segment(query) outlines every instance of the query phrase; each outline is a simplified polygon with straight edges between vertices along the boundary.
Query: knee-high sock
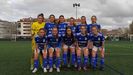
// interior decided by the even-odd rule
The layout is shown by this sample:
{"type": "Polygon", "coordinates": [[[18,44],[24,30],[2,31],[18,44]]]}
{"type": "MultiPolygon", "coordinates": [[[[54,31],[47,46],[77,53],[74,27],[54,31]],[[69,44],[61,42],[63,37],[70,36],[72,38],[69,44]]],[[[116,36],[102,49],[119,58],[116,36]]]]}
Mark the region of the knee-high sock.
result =
{"type": "Polygon", "coordinates": [[[56,60],[56,67],[59,68],[60,62],[60,57],[57,57],[56,60]]]}
{"type": "Polygon", "coordinates": [[[68,64],[67,63],[67,52],[65,52],[63,53],[63,57],[64,65],[68,64]]]}
{"type": "Polygon", "coordinates": [[[77,56],[77,63],[80,68],[81,65],[81,57],[79,56],[77,56]]]}
{"type": "Polygon", "coordinates": [[[88,61],[88,56],[84,56],[84,65],[86,68],[88,61]]]}
{"type": "Polygon", "coordinates": [[[53,57],[49,57],[49,67],[52,68],[53,64],[53,57]]]}
{"type": "Polygon", "coordinates": [[[93,68],[96,68],[96,58],[94,57],[92,57],[92,64],[93,68]]]}
{"type": "Polygon", "coordinates": [[[39,62],[37,58],[35,61],[34,59],[34,68],[38,68],[39,62]]]}
{"type": "Polygon", "coordinates": [[[75,52],[72,52],[72,60],[71,61],[72,65],[74,65],[76,60],[75,57],[75,52]]]}
{"type": "Polygon", "coordinates": [[[96,58],[95,56],[96,63],[97,65],[98,57],[98,53],[96,53],[96,58]]]}
{"type": "Polygon", "coordinates": [[[100,63],[100,64],[103,68],[104,64],[104,58],[101,58],[100,63]]]}
{"type": "Polygon", "coordinates": [[[43,58],[43,67],[46,68],[47,66],[47,58],[43,58]]]}

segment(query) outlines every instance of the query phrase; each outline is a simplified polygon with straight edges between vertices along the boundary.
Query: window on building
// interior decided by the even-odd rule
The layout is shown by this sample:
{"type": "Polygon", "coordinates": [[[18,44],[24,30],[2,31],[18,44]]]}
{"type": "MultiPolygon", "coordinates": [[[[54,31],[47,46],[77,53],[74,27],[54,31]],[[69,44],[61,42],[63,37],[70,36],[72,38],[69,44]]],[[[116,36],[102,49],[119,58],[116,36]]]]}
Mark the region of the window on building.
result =
{"type": "Polygon", "coordinates": [[[31,28],[31,26],[23,26],[23,28],[31,28]]]}
{"type": "Polygon", "coordinates": [[[18,23],[18,28],[21,28],[21,23],[18,23]]]}
{"type": "Polygon", "coordinates": [[[29,29],[25,29],[22,31],[32,31],[29,29]]]}

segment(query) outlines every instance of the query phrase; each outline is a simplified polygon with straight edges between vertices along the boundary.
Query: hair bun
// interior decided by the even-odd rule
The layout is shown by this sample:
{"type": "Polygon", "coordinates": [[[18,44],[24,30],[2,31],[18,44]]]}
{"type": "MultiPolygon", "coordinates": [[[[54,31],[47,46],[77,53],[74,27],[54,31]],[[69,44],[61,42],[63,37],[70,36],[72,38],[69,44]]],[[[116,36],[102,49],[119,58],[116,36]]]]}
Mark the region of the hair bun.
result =
{"type": "Polygon", "coordinates": [[[41,13],[37,16],[39,17],[40,16],[44,17],[44,15],[45,14],[41,13]]]}

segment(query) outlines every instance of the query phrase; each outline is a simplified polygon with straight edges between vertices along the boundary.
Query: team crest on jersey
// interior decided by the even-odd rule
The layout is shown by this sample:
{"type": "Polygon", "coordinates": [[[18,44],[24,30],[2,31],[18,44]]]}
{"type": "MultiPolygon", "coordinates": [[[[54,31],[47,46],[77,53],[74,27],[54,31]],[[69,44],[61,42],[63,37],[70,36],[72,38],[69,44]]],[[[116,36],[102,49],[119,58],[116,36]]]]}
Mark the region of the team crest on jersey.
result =
{"type": "Polygon", "coordinates": [[[97,39],[100,41],[100,38],[97,39]]]}
{"type": "Polygon", "coordinates": [[[58,41],[58,39],[55,40],[58,41]]]}
{"type": "Polygon", "coordinates": [[[43,42],[45,42],[45,39],[43,39],[43,42]]]}
{"type": "Polygon", "coordinates": [[[87,40],[87,38],[84,39],[87,40]]]}

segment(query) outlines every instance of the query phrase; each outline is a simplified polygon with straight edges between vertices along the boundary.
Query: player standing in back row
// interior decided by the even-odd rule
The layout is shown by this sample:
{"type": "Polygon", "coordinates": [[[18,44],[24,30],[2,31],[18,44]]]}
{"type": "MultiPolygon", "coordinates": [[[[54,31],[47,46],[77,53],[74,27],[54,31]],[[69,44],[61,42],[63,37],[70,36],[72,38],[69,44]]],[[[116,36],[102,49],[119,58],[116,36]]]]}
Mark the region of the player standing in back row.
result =
{"type": "MultiPolygon", "coordinates": [[[[44,15],[42,13],[38,15],[37,18],[37,22],[34,22],[31,27],[31,31],[32,45],[32,51],[31,64],[31,68],[29,69],[33,70],[34,66],[33,68],[34,60],[34,55],[35,43],[35,39],[34,39],[37,34],[39,31],[39,29],[44,28],[45,24],[44,19],[44,15]]],[[[40,57],[40,63],[42,67],[42,55],[38,56],[40,57]]]]}
{"type": "Polygon", "coordinates": [[[65,36],[66,29],[67,25],[67,23],[65,23],[65,19],[63,15],[61,15],[59,16],[58,29],[59,33],[61,36],[65,36]]]}
{"type": "Polygon", "coordinates": [[[49,22],[47,22],[44,28],[46,31],[47,29],[47,36],[52,34],[52,30],[54,26],[55,28],[56,24],[55,21],[55,17],[52,13],[49,17],[49,22]]]}

